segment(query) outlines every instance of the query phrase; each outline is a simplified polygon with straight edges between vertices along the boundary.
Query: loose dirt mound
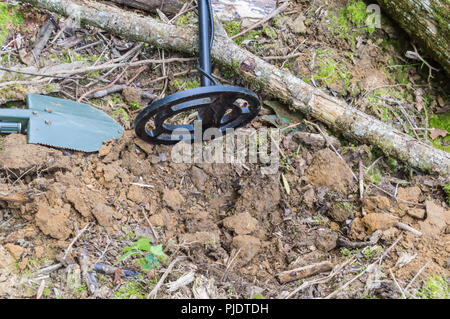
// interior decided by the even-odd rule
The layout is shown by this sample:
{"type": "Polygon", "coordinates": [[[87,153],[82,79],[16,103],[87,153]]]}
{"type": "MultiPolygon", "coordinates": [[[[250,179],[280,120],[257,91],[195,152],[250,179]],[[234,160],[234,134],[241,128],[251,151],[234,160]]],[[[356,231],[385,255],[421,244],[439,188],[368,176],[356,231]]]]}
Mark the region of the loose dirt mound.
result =
{"type": "MultiPolygon", "coordinates": [[[[1,188],[8,193],[25,194],[27,203],[18,203],[11,200],[1,201],[4,222],[9,226],[1,232],[2,245],[11,253],[11,257],[3,250],[9,264],[15,259],[23,273],[35,271],[36,262],[41,268],[56,259],[65,266],[52,274],[52,286],[61,281],[66,289],[58,293],[69,296],[74,293],[69,283],[65,282],[66,272],[77,266],[79,249],[85,249],[91,263],[100,262],[112,264],[120,258],[120,250],[142,236],[152,238],[152,244],[162,244],[167,255],[173,258],[180,254],[189,256],[189,262],[179,266],[172,276],[185,273],[187,267],[199,275],[214,279],[220,296],[232,295],[248,297],[256,288],[266,296],[279,297],[282,290],[290,290],[292,283],[281,286],[275,278],[279,272],[328,260],[336,265],[349,257],[342,254],[342,238],[349,240],[368,240],[374,231],[382,230],[380,245],[390,245],[399,235],[402,239],[392,251],[393,258],[386,261],[382,266],[392,269],[398,280],[409,281],[426,261],[432,260],[423,275],[448,274],[448,232],[450,211],[439,200],[419,187],[399,187],[397,200],[376,193],[376,188],[368,191],[361,206],[358,199],[356,183],[347,164],[327,148],[305,156],[309,161],[298,158],[284,174],[292,191],[287,195],[278,174],[262,176],[258,164],[245,168],[228,164],[176,164],[171,161],[168,147],[154,146],[146,151],[137,146],[142,143],[129,130],[123,137],[104,146],[112,152],[89,154],[63,152],[26,143],[21,135],[6,136],[0,156],[0,161],[8,162],[12,150],[18,159],[2,170],[5,182],[1,188]],[[400,221],[423,232],[422,238],[406,231],[403,235],[394,225],[400,221]],[[64,260],[63,255],[78,232],[86,226],[88,230],[73,246],[64,260]],[[165,159],[152,164],[149,160],[152,156],[165,159]],[[406,262],[400,260],[412,255],[416,257],[406,262]]],[[[370,260],[364,255],[361,260],[343,272],[341,279],[351,274],[353,268],[370,260]]],[[[102,287],[113,288],[117,281],[105,277],[102,287]]],[[[320,288],[320,295],[331,293],[333,289],[331,283],[320,288]]],[[[129,260],[122,267],[140,271],[136,264],[129,260]]],[[[3,296],[7,295],[10,285],[9,281],[1,284],[3,296]]],[[[307,152],[306,144],[297,144],[307,152]]],[[[21,289],[22,296],[28,295],[21,289]]]]}

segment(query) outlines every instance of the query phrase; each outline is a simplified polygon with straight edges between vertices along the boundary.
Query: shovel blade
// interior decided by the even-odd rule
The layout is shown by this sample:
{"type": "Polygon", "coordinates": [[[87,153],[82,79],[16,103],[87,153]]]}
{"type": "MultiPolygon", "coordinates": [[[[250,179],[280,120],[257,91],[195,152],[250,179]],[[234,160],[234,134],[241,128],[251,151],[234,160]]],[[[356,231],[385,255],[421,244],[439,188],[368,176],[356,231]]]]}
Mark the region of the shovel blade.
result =
{"type": "Polygon", "coordinates": [[[27,94],[27,105],[31,112],[27,130],[29,143],[33,143],[69,149],[86,152],[93,152],[98,151],[104,141],[115,138],[120,138],[123,134],[123,127],[106,114],[86,104],[58,98],[34,94],[27,94]]]}

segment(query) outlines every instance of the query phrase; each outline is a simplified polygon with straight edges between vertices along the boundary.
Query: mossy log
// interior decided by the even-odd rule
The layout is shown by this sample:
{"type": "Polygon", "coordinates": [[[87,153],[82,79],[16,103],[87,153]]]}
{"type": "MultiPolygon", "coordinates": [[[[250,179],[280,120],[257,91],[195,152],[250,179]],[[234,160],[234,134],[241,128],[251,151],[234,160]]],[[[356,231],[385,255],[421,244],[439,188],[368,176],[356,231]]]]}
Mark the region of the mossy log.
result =
{"type": "MultiPolygon", "coordinates": [[[[375,118],[362,112],[340,100],[306,83],[288,71],[279,69],[234,43],[226,34],[221,25],[216,23],[215,40],[212,49],[212,57],[218,63],[233,69],[240,76],[299,111],[324,123],[330,127],[364,143],[368,143],[378,146],[386,155],[395,157],[415,168],[437,173],[447,177],[450,173],[450,153],[435,148],[395,129],[375,118]]],[[[81,2],[62,0],[22,0],[20,1],[67,16],[77,14],[82,23],[98,27],[117,35],[138,41],[146,42],[165,49],[178,51],[193,55],[197,54],[198,48],[197,28],[179,27],[148,17],[143,17],[139,15],[96,2],[86,1],[81,2]]]]}
{"type": "Polygon", "coordinates": [[[416,42],[435,60],[450,74],[450,48],[449,44],[450,38],[450,0],[433,0],[429,1],[415,0],[377,0],[384,11],[393,19],[408,33],[412,40],[416,42]]]}

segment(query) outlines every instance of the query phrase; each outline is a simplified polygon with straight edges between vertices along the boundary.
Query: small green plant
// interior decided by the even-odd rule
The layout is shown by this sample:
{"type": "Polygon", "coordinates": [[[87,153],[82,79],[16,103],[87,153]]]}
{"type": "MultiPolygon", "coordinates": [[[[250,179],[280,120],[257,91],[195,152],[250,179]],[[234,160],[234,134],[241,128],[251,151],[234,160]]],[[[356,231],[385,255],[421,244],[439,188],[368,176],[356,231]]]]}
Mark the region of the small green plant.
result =
{"type": "Polygon", "coordinates": [[[129,116],[126,110],[122,107],[118,107],[114,112],[113,110],[113,117],[117,119],[122,118],[123,120],[128,121],[129,120],[129,116]]]}
{"type": "Polygon", "coordinates": [[[259,293],[254,293],[256,294],[253,294],[251,298],[254,299],[265,299],[263,295],[259,293]]]}
{"type": "Polygon", "coordinates": [[[381,182],[382,176],[382,175],[379,169],[377,168],[372,168],[368,174],[368,176],[370,180],[373,184],[377,185],[381,182]]]}
{"type": "Polygon", "coordinates": [[[47,288],[44,288],[43,293],[44,296],[48,297],[51,293],[51,289],[49,287],[45,287],[47,288]]]}
{"type": "Polygon", "coordinates": [[[383,249],[383,248],[379,246],[375,246],[377,247],[366,247],[362,252],[362,253],[366,259],[370,260],[371,259],[377,255],[384,250],[383,249]]]}
{"type": "Polygon", "coordinates": [[[430,299],[450,299],[450,287],[447,278],[439,275],[434,276],[429,278],[426,283],[424,287],[419,290],[416,295],[421,298],[430,299]]]}
{"type": "Polygon", "coordinates": [[[138,103],[140,102],[134,101],[129,105],[129,106],[131,110],[135,110],[140,109],[143,107],[138,103]]]}
{"type": "Polygon", "coordinates": [[[351,250],[348,248],[342,248],[340,251],[341,254],[346,257],[351,257],[353,254],[352,250],[351,250]]]}
{"type": "Polygon", "coordinates": [[[83,283],[82,285],[76,288],[73,292],[74,296],[79,297],[80,297],[87,294],[87,288],[83,283]]]}
{"type": "Polygon", "coordinates": [[[140,237],[135,243],[128,247],[126,247],[122,250],[122,254],[119,258],[113,265],[116,265],[123,261],[132,256],[141,256],[143,257],[134,260],[140,267],[144,271],[148,271],[155,268],[159,268],[161,262],[166,264],[167,258],[162,249],[162,244],[154,246],[150,245],[151,239],[146,237],[140,237]],[[145,256],[143,256],[145,252],[145,256]]]}

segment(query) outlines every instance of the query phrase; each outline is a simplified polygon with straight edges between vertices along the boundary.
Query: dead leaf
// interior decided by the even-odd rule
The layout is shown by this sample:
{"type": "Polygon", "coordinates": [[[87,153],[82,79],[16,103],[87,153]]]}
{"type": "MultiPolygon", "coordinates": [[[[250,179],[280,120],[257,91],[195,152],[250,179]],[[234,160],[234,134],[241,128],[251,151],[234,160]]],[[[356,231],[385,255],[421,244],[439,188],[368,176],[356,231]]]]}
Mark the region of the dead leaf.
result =
{"type": "Polygon", "coordinates": [[[416,107],[419,112],[424,108],[423,93],[425,92],[421,89],[417,89],[415,93],[416,93],[416,107]]]}
{"type": "Polygon", "coordinates": [[[448,132],[446,130],[438,129],[432,129],[430,132],[430,136],[433,140],[440,136],[445,137],[447,136],[448,132]]]}

